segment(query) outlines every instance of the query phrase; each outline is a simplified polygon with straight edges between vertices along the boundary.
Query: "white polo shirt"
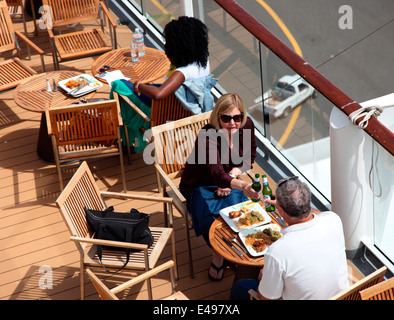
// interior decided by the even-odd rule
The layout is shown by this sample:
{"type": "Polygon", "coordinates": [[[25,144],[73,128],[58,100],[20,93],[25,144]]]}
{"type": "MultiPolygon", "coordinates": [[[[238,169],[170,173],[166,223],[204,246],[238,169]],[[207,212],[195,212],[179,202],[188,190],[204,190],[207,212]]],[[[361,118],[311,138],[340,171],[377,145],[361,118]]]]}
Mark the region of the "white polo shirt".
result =
{"type": "Polygon", "coordinates": [[[282,230],[283,236],[269,247],[264,259],[263,275],[259,285],[259,291],[265,297],[270,299],[299,300],[310,299],[317,300],[327,299],[348,287],[346,254],[342,223],[338,215],[330,211],[314,215],[313,219],[307,222],[293,225],[282,230]]]}

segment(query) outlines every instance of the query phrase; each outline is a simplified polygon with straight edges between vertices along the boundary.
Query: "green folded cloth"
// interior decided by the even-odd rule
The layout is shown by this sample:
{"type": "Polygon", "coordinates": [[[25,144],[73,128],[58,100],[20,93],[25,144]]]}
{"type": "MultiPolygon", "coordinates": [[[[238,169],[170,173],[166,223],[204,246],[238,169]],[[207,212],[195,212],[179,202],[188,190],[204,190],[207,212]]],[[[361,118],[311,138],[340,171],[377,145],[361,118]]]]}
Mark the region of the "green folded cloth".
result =
{"type": "MultiPolygon", "coordinates": [[[[124,125],[127,127],[129,137],[130,145],[134,147],[134,151],[138,153],[142,151],[146,147],[147,143],[143,138],[143,133],[139,130],[142,128],[146,130],[150,128],[150,124],[145,121],[122,99],[120,99],[120,103],[121,113],[124,125]]],[[[114,99],[113,94],[114,91],[118,93],[126,96],[143,112],[150,118],[151,112],[151,108],[145,104],[137,97],[133,91],[132,87],[132,83],[128,82],[128,83],[121,80],[117,80],[112,82],[111,86],[110,99],[114,99]]],[[[123,128],[121,128],[121,135],[124,146],[126,143],[125,136],[123,128]]]]}

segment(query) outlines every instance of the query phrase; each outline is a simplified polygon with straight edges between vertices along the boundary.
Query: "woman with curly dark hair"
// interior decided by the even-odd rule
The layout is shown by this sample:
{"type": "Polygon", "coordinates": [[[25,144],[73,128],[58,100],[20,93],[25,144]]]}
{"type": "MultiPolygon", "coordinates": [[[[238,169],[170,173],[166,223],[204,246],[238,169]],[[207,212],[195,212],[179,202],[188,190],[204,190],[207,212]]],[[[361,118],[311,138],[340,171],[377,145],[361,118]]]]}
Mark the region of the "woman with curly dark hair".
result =
{"type": "MultiPolygon", "coordinates": [[[[113,91],[126,96],[138,106],[148,117],[150,116],[152,99],[157,100],[161,100],[174,93],[185,108],[193,114],[203,113],[212,110],[214,105],[214,98],[210,91],[218,81],[211,76],[208,58],[209,54],[208,49],[208,31],[206,25],[198,19],[191,17],[182,16],[177,19],[170,22],[166,25],[164,30],[165,44],[165,52],[172,65],[171,69],[167,75],[166,81],[162,84],[152,84],[150,85],[139,82],[132,83],[123,79],[112,82],[111,87],[110,99],[113,99],[113,91]]],[[[135,152],[140,152],[145,148],[146,144],[140,131],[141,127],[146,130],[150,128],[150,123],[145,122],[138,114],[126,105],[124,109],[121,106],[123,120],[127,128],[130,142],[133,147],[135,152]]]]}
{"type": "Polygon", "coordinates": [[[136,81],[133,86],[135,94],[141,93],[152,99],[159,100],[164,98],[178,89],[184,82],[188,80],[206,77],[210,75],[210,70],[208,58],[209,54],[208,47],[208,30],[205,24],[196,18],[192,17],[181,16],[177,20],[173,20],[166,25],[164,29],[165,45],[165,52],[171,63],[171,69],[165,82],[161,86],[149,85],[136,81]]]}

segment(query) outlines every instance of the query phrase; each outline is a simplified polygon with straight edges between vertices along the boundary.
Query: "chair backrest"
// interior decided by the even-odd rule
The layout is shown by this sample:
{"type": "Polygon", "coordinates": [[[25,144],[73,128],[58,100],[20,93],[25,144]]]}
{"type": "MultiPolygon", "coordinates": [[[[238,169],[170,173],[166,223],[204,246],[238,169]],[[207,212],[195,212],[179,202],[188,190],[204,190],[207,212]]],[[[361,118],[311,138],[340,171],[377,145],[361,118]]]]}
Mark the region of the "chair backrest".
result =
{"type": "Polygon", "coordinates": [[[168,121],[173,121],[188,117],[194,115],[190,111],[186,110],[176,96],[172,93],[165,98],[161,100],[152,100],[151,111],[151,126],[157,126],[165,123],[168,121]]]}
{"type": "Polygon", "coordinates": [[[10,6],[18,6],[22,5],[22,0],[6,0],[7,5],[10,6]]]}
{"type": "Polygon", "coordinates": [[[341,292],[329,299],[332,300],[361,300],[360,291],[361,291],[376,284],[381,282],[388,267],[383,266],[383,267],[370,274],[341,292]]]}
{"type": "Polygon", "coordinates": [[[14,30],[11,18],[9,12],[7,4],[5,1],[0,1],[0,52],[3,52],[11,50],[16,49],[15,37],[14,30]]]}
{"type": "Polygon", "coordinates": [[[152,134],[156,159],[157,163],[162,166],[163,169],[167,175],[171,178],[178,176],[183,169],[185,165],[187,157],[189,156],[195,144],[195,141],[201,128],[207,124],[212,111],[201,114],[195,115],[175,121],[160,125],[152,128],[152,134]]]}
{"type": "Polygon", "coordinates": [[[394,277],[390,278],[366,289],[361,291],[360,294],[362,300],[394,300],[394,277]]]}
{"type": "Polygon", "coordinates": [[[56,203],[62,215],[63,219],[66,224],[71,236],[84,237],[91,237],[91,235],[86,219],[85,207],[94,210],[104,210],[106,206],[100,194],[99,189],[89,168],[85,160],[80,166],[69,182],[56,201],[56,203]]]}
{"type": "Polygon", "coordinates": [[[74,152],[96,148],[98,144],[103,146],[108,145],[112,145],[118,137],[118,133],[117,129],[122,123],[118,106],[115,100],[108,100],[108,101],[80,104],[46,109],[47,122],[48,126],[48,134],[54,134],[58,147],[63,147],[65,152],[69,151],[74,152]]]}
{"type": "Polygon", "coordinates": [[[98,4],[100,0],[42,0],[44,6],[46,6],[47,13],[51,18],[52,26],[55,27],[62,26],[74,23],[93,20],[97,18],[99,10],[98,4]]]}
{"type": "Polygon", "coordinates": [[[97,291],[99,295],[102,300],[119,300],[101,280],[88,268],[87,267],[86,272],[97,291]]]}

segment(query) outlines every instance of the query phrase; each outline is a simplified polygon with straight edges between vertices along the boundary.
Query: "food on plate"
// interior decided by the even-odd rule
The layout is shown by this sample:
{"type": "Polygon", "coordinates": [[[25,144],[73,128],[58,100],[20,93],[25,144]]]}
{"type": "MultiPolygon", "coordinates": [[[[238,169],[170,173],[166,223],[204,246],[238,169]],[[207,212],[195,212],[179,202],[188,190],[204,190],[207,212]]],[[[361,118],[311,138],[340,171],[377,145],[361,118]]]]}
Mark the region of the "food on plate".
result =
{"type": "Polygon", "coordinates": [[[242,215],[241,211],[232,211],[230,212],[229,213],[229,218],[232,219],[239,217],[242,215]]]}
{"type": "Polygon", "coordinates": [[[247,213],[251,211],[252,211],[253,207],[254,207],[255,203],[251,201],[246,202],[242,203],[242,205],[241,209],[240,209],[242,213],[247,213]]]}
{"type": "Polygon", "coordinates": [[[283,236],[282,235],[279,231],[269,228],[267,228],[263,230],[263,233],[267,234],[270,238],[272,242],[274,242],[283,236]]]}
{"type": "Polygon", "coordinates": [[[76,79],[71,79],[64,84],[67,88],[71,89],[71,90],[79,88],[80,85],[87,85],[89,82],[90,81],[83,77],[79,77],[76,79]]]}
{"type": "Polygon", "coordinates": [[[261,252],[265,250],[267,246],[267,244],[262,240],[254,240],[253,244],[253,248],[254,248],[256,252],[261,252]]]}
{"type": "Polygon", "coordinates": [[[248,226],[252,225],[256,223],[259,223],[265,220],[263,216],[260,212],[251,210],[253,211],[247,213],[242,217],[238,219],[239,223],[243,225],[248,226]]]}
{"type": "Polygon", "coordinates": [[[279,231],[269,228],[263,229],[265,230],[249,234],[245,237],[245,242],[246,246],[252,247],[256,252],[261,252],[265,250],[267,245],[271,245],[271,244],[279,239],[282,235],[279,231]]]}

